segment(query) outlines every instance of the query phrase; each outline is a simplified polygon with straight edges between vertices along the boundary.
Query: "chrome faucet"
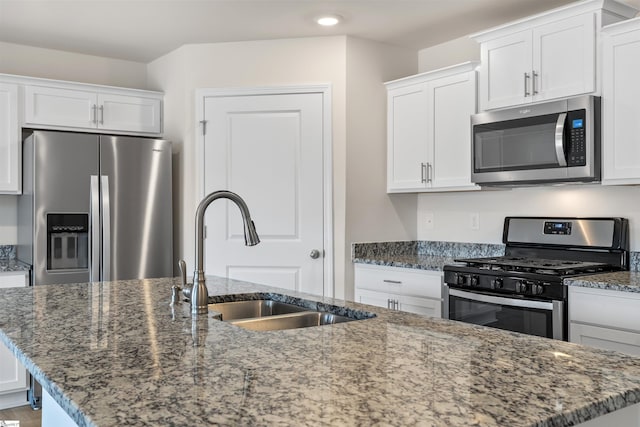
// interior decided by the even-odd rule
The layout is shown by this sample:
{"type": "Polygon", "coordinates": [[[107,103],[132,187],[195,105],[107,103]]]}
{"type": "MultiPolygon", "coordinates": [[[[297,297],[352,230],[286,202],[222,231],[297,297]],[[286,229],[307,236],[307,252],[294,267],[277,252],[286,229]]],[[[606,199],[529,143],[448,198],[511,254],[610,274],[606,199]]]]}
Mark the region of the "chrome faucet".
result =
{"type": "Polygon", "coordinates": [[[237,205],[241,213],[244,225],[244,229],[245,245],[250,246],[257,245],[260,241],[246,204],[242,198],[233,192],[227,191],[216,191],[206,196],[200,203],[196,211],[196,249],[195,253],[196,259],[196,268],[194,272],[193,284],[190,295],[192,315],[207,313],[208,309],[208,293],[204,270],[204,257],[203,253],[204,239],[204,215],[207,208],[215,199],[225,198],[231,200],[237,205]]]}

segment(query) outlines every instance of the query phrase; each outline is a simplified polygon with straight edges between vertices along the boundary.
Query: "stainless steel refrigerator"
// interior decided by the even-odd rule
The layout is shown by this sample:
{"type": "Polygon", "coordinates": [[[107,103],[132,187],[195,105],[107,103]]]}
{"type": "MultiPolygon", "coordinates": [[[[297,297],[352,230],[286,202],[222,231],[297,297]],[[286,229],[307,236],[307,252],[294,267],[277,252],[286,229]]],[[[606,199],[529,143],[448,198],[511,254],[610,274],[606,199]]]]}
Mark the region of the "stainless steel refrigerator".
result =
{"type": "Polygon", "coordinates": [[[19,222],[17,256],[22,261],[32,265],[32,285],[38,285],[163,277],[172,276],[172,203],[171,142],[157,139],[36,130],[26,134],[23,144],[23,192],[18,201],[19,222]]]}

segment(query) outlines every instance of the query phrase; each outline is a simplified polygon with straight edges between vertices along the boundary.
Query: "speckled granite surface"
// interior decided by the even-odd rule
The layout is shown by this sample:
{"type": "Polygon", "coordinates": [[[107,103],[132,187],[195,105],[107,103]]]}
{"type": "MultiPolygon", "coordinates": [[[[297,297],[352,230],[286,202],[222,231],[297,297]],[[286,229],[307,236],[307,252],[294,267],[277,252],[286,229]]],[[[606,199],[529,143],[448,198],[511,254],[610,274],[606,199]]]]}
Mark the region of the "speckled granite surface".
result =
{"type": "Polygon", "coordinates": [[[582,276],[564,280],[564,283],[570,286],[575,286],[595,288],[629,292],[640,292],[640,272],[634,271],[624,271],[620,272],[616,272],[599,274],[588,276],[582,276]]]}
{"type": "Polygon", "coordinates": [[[431,241],[400,241],[397,242],[356,243],[352,245],[352,262],[359,263],[429,270],[442,270],[443,266],[454,262],[455,258],[486,257],[504,255],[504,244],[485,244],[431,241]]]}
{"type": "Polygon", "coordinates": [[[15,246],[13,245],[0,245],[0,260],[8,260],[15,259],[16,257],[16,253],[15,246]]]}
{"type": "MultiPolygon", "coordinates": [[[[80,426],[176,426],[217,425],[340,426],[344,425],[427,426],[568,426],[640,401],[640,359],[568,343],[329,299],[323,302],[377,313],[377,318],[327,326],[272,332],[253,332],[205,316],[192,323],[187,303],[169,307],[170,287],[176,278],[137,281],[0,289],[0,338],[15,354],[80,426]]],[[[213,277],[208,283],[211,295],[279,291],[296,297],[302,294],[213,277]]]]}
{"type": "Polygon", "coordinates": [[[31,267],[27,265],[16,260],[16,255],[15,246],[11,245],[0,245],[0,272],[6,272],[29,271],[31,267]]]}

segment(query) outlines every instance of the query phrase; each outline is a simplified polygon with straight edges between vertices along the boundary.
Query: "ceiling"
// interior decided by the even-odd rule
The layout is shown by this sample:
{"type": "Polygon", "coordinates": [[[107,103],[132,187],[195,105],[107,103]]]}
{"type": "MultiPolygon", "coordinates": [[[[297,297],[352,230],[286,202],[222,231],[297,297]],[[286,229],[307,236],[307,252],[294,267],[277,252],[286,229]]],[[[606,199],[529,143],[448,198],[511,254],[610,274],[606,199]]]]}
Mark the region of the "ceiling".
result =
{"type": "MultiPolygon", "coordinates": [[[[570,0],[265,0],[0,0],[0,41],[32,46],[142,62],[147,63],[185,44],[226,42],[333,35],[349,35],[416,49],[427,47],[571,2],[570,0]],[[345,21],[335,28],[323,28],[314,23],[314,18],[323,13],[334,13],[342,16],[345,21]]],[[[630,4],[638,0],[627,0],[630,4]]]]}

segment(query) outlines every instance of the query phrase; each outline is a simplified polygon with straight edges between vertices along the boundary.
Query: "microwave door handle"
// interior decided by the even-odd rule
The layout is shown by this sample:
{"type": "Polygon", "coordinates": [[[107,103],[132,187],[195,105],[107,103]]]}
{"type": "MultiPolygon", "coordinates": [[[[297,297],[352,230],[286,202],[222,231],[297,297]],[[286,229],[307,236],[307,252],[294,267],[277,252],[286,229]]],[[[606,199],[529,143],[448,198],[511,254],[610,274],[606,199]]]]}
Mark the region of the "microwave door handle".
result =
{"type": "Polygon", "coordinates": [[[567,165],[566,159],[564,151],[564,124],[566,119],[567,113],[560,113],[557,120],[555,130],[555,148],[557,160],[560,167],[566,167],[567,165]]]}

